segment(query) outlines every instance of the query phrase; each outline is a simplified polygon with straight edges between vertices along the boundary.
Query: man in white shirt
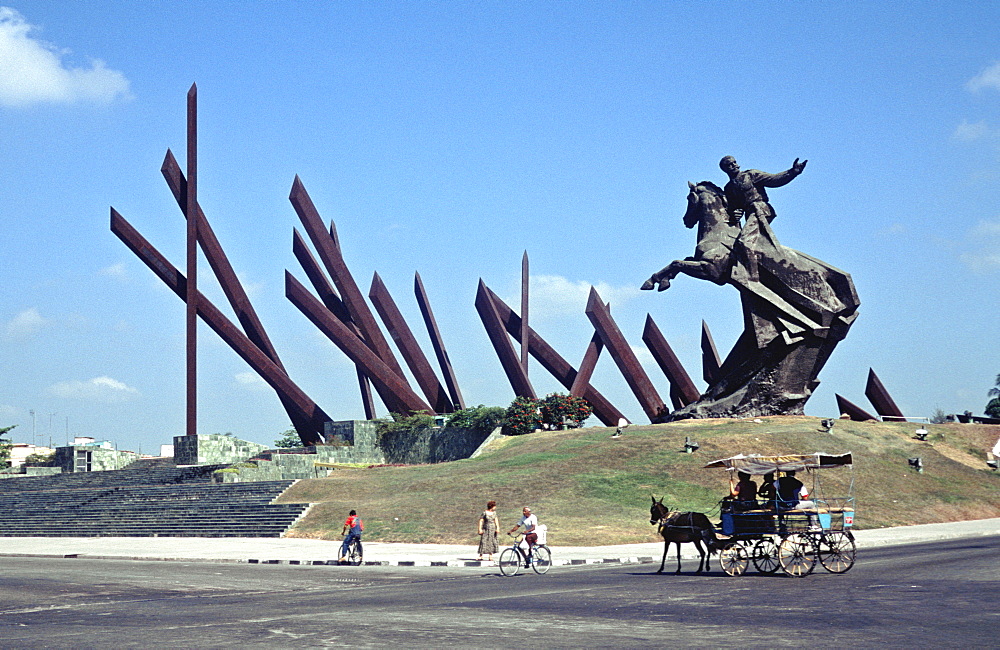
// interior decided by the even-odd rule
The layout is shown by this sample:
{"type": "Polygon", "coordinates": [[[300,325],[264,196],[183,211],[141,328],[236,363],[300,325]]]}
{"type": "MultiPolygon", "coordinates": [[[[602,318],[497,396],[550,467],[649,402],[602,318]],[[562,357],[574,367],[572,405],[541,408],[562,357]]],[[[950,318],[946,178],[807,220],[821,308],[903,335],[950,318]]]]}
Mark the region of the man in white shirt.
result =
{"type": "Polygon", "coordinates": [[[537,516],[532,513],[531,508],[525,506],[522,511],[523,515],[518,524],[508,531],[508,536],[524,525],[525,535],[524,540],[528,545],[527,555],[530,561],[533,546],[537,541],[537,533],[534,532],[538,524],[537,516]]]}

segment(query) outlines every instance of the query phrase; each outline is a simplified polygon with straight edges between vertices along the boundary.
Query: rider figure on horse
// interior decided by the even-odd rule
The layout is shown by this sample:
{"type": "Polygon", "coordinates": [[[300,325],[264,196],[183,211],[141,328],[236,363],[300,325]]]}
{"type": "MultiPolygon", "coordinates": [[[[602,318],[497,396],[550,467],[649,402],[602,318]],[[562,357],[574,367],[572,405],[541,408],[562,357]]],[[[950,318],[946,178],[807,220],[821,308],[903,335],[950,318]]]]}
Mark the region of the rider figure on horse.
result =
{"type": "Polygon", "coordinates": [[[791,168],[783,172],[772,174],[753,169],[741,171],[735,157],[727,155],[720,160],[719,167],[730,177],[724,189],[731,224],[739,226],[741,216],[748,218],[753,213],[770,223],[777,216],[770,204],[765,187],[774,188],[784,186],[799,175],[804,169],[808,161],[801,162],[796,158],[791,168]]]}

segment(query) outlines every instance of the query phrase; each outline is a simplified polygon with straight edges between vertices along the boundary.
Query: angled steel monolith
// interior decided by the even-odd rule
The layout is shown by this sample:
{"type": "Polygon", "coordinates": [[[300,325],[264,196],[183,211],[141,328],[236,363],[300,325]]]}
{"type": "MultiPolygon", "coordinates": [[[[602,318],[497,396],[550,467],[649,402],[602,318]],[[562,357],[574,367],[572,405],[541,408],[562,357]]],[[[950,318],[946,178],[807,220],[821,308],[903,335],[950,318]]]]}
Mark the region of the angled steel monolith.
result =
{"type": "Polygon", "coordinates": [[[414,290],[416,298],[447,388],[453,404],[460,409],[466,408],[451,362],[446,350],[419,273],[415,273],[414,290]]]}
{"type": "Polygon", "coordinates": [[[675,404],[675,408],[679,408],[695,401],[700,397],[700,393],[667,341],[649,314],[647,314],[643,335],[643,339],[654,358],[670,382],[672,400],[680,404],[675,404]]]}
{"type": "Polygon", "coordinates": [[[480,278],[475,301],[475,305],[485,329],[511,385],[515,395],[535,399],[536,395],[505,330],[496,306],[484,282],[480,278]]]}
{"type": "Polygon", "coordinates": [[[635,355],[596,290],[592,286],[586,310],[586,314],[603,340],[604,344],[635,395],[650,421],[654,423],[663,421],[668,416],[668,409],[658,394],[635,355]]]}
{"type": "Polygon", "coordinates": [[[877,412],[885,420],[905,421],[905,417],[888,392],[874,371],[870,367],[865,393],[877,412]]]}
{"type": "Polygon", "coordinates": [[[840,395],[835,394],[839,413],[848,415],[851,420],[856,421],[866,421],[877,420],[877,418],[840,395]]]}
{"type": "MultiPolygon", "coordinates": [[[[528,330],[529,338],[528,344],[531,355],[566,388],[572,390],[579,373],[550,345],[535,331],[530,326],[528,330]]],[[[582,388],[583,392],[581,396],[592,406],[594,415],[606,425],[614,427],[624,415],[588,381],[582,388]]],[[[519,316],[502,299],[486,286],[486,289],[508,334],[516,338],[521,335],[521,322],[519,316]]]]}

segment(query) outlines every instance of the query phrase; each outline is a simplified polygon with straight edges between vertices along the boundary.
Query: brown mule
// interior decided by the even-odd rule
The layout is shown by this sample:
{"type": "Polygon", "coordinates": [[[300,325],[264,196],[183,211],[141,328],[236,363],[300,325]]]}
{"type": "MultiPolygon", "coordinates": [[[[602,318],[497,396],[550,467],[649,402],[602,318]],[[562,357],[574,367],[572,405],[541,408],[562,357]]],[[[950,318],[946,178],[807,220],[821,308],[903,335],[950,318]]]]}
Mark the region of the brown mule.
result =
{"type": "Polygon", "coordinates": [[[650,524],[659,524],[658,533],[664,538],[664,551],[658,574],[663,572],[670,543],[677,544],[677,575],[681,570],[681,553],[680,548],[682,543],[694,543],[699,553],[700,559],[698,573],[709,568],[708,559],[701,543],[704,542],[708,550],[708,556],[713,555],[722,545],[716,535],[715,528],[705,514],[696,512],[686,512],[672,511],[662,503],[662,498],[658,501],[651,495],[650,524]]]}

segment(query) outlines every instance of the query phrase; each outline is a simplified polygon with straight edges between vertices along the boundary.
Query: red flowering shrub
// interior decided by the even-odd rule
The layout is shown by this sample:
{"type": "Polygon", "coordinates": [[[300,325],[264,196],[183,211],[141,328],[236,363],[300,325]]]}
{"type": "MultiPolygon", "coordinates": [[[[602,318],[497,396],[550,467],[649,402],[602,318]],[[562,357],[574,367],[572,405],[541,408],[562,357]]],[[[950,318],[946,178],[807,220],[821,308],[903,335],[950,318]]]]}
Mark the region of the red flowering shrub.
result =
{"type": "Polygon", "coordinates": [[[507,435],[521,435],[529,433],[541,427],[541,418],[538,411],[538,401],[531,398],[518,396],[505,411],[503,425],[503,433],[507,435]]]}
{"type": "Polygon", "coordinates": [[[554,428],[561,428],[565,425],[571,428],[579,427],[592,414],[592,409],[588,402],[582,398],[558,393],[548,395],[538,404],[543,423],[554,428]]]}

